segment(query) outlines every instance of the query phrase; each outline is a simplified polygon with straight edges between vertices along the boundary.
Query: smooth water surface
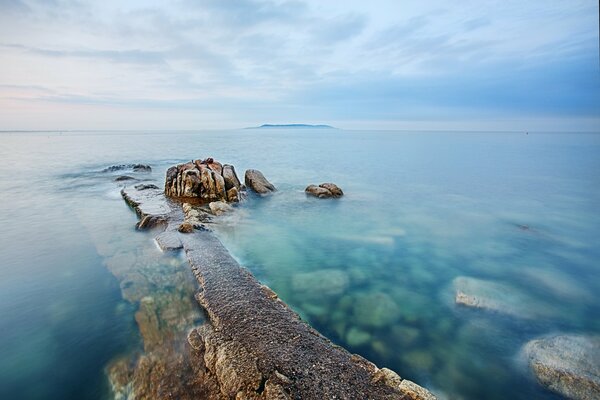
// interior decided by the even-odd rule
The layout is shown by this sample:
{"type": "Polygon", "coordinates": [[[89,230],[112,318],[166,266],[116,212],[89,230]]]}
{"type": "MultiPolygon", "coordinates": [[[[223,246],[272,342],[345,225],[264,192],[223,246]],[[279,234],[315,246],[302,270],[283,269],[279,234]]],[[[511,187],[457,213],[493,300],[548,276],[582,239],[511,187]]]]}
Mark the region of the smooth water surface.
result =
{"type": "Polygon", "coordinates": [[[140,346],[135,320],[136,298],[123,301],[119,277],[111,275],[107,245],[144,250],[152,258],[161,258],[148,235],[134,231],[135,216],[121,201],[113,175],[99,173],[105,166],[135,162],[150,163],[154,171],[147,178],[162,186],[165,169],[174,163],[209,157],[235,165],[240,177],[247,168],[259,168],[280,190],[267,198],[250,197],[230,215],[222,218],[216,232],[234,256],[311,324],[334,341],[433,390],[442,397],[457,399],[555,398],[537,385],[520,362],[519,348],[530,339],[553,332],[600,334],[600,173],[600,135],[589,134],[312,131],[247,130],[233,131],[154,133],[132,132],[0,133],[0,220],[1,226],[0,306],[3,317],[0,323],[0,398],[31,399],[99,398],[108,395],[104,369],[109,360],[140,346]],[[465,277],[499,284],[507,290],[502,299],[510,313],[497,313],[455,305],[453,283],[465,277]],[[335,200],[308,199],[302,190],[310,183],[334,182],[344,189],[345,197],[335,200]]]}

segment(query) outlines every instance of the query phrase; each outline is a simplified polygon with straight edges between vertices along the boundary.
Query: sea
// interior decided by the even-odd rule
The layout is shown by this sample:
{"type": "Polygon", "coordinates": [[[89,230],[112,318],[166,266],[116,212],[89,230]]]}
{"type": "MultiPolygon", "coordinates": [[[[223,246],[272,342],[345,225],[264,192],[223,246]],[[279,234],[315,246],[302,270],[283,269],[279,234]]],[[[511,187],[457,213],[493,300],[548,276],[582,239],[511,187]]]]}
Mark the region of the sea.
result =
{"type": "MultiPolygon", "coordinates": [[[[441,399],[558,399],[537,383],[523,360],[522,347],[530,340],[556,334],[600,335],[600,133],[409,131],[361,131],[330,129],[256,129],[252,130],[63,132],[0,132],[0,399],[111,399],[106,366],[123,355],[145,350],[135,315],[141,299],[177,289],[168,275],[187,266],[182,254],[161,254],[149,232],[135,231],[136,215],[120,197],[119,191],[128,181],[114,181],[120,174],[163,187],[166,168],[176,164],[209,157],[234,166],[241,180],[246,169],[259,169],[279,190],[268,197],[249,196],[231,213],[218,218],[213,229],[238,262],[271,288],[300,316],[335,343],[432,390],[441,399]],[[125,295],[128,285],[120,268],[138,268],[152,275],[152,284],[141,286],[140,293],[125,295]],[[457,287],[467,282],[494,307],[470,307],[455,301],[457,287]],[[344,189],[343,198],[321,199],[305,196],[306,185],[332,182],[344,189]],[[150,164],[153,172],[104,171],[109,166],[137,163],[150,164]],[[115,254],[145,254],[136,265],[115,265],[115,254]]],[[[171,299],[193,300],[193,291],[171,299]]]]}

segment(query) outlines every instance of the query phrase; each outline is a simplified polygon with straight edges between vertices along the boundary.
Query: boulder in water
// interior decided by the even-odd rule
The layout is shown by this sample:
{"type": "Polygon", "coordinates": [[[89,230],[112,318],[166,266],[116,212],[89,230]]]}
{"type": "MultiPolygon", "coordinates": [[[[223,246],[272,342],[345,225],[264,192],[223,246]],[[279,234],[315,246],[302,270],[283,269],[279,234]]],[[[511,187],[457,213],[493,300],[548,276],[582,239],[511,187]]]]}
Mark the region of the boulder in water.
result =
{"type": "Polygon", "coordinates": [[[220,215],[233,210],[233,208],[228,204],[222,201],[215,201],[217,202],[212,202],[208,205],[211,211],[214,215],[220,215]]]}
{"type": "Polygon", "coordinates": [[[254,169],[250,169],[245,172],[245,185],[255,192],[261,195],[265,195],[277,190],[264,176],[260,171],[254,169]]]}
{"type": "Polygon", "coordinates": [[[336,185],[332,183],[323,183],[318,186],[314,185],[309,185],[305,190],[305,194],[313,196],[319,198],[338,198],[343,196],[343,191],[336,185]]]}
{"type": "Polygon", "coordinates": [[[600,399],[600,336],[568,335],[558,335],[556,336],[536,339],[529,342],[524,346],[523,351],[529,366],[541,385],[570,399],[579,400],[587,400],[600,399]]]}

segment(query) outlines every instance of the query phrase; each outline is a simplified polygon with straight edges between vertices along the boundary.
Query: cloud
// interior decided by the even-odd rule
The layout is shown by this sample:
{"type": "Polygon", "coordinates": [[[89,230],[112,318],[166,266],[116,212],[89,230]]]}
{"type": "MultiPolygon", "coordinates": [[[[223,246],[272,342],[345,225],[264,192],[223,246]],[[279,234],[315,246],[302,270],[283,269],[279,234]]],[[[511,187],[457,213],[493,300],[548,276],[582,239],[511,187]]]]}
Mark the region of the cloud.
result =
{"type": "Polygon", "coordinates": [[[280,121],[306,113],[319,116],[320,120],[359,116],[365,120],[386,120],[458,112],[464,116],[515,114],[597,116],[600,109],[598,67],[597,7],[585,1],[549,1],[543,5],[512,1],[468,2],[448,8],[445,2],[348,1],[344,6],[314,1],[259,0],[151,2],[93,2],[49,1],[0,1],[0,58],[0,99],[4,105],[13,102],[71,106],[86,105],[106,108],[168,110],[225,110],[229,115],[262,118],[276,112],[280,121]]]}

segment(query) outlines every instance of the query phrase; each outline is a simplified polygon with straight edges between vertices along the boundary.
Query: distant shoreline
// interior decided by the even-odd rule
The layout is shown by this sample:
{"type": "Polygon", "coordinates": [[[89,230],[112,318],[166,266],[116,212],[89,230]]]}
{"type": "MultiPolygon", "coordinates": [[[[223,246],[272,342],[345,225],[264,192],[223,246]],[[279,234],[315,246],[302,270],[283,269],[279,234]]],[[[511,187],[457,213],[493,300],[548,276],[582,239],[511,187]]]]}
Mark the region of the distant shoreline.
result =
{"type": "Polygon", "coordinates": [[[255,127],[248,127],[244,129],[273,129],[282,128],[291,129],[289,128],[296,129],[337,129],[337,128],[327,125],[322,124],[318,125],[304,124],[265,124],[255,127]]]}

